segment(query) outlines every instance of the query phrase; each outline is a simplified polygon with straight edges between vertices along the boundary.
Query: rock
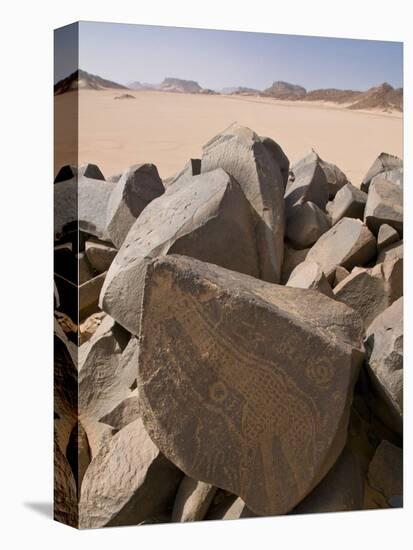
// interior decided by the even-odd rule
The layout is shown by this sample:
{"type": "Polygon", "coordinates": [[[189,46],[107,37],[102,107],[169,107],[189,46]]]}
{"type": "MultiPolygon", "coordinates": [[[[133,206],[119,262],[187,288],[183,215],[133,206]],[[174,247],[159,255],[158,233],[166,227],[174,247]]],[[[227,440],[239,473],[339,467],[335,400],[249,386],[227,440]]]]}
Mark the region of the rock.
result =
{"type": "Polygon", "coordinates": [[[320,164],[320,157],[313,151],[291,167],[295,178],[290,179],[286,187],[285,196],[287,217],[293,206],[306,202],[311,202],[315,204],[322,210],[324,210],[329,198],[329,189],[325,173],[320,164]]]}
{"type": "Polygon", "coordinates": [[[260,273],[254,237],[253,218],[251,208],[237,183],[221,169],[195,176],[190,181],[177,182],[160,197],[151,202],[135,223],[109,269],[100,298],[100,307],[114,318],[131,333],[138,335],[145,266],[151,257],[169,253],[184,254],[190,256],[257,277],[260,273]]]}
{"type": "Polygon", "coordinates": [[[86,257],[85,253],[82,252],[77,255],[78,273],[79,281],[79,285],[80,285],[93,278],[95,273],[93,268],[86,257]]]}
{"type": "Polygon", "coordinates": [[[332,226],[334,225],[341,219],[345,217],[350,218],[363,219],[364,211],[367,199],[367,194],[361,191],[349,183],[348,183],[339,190],[336,195],[328,210],[331,217],[332,226]]]}
{"type": "Polygon", "coordinates": [[[72,471],[68,462],[61,450],[55,438],[54,447],[54,519],[59,522],[69,525],[73,527],[78,527],[78,516],[77,493],[76,483],[72,471]]]}
{"type": "Polygon", "coordinates": [[[399,298],[373,321],[367,330],[366,339],[366,347],[368,351],[368,371],[379,401],[384,405],[385,410],[377,410],[378,415],[393,429],[401,435],[403,430],[403,298],[399,298]]]}
{"type": "Polygon", "coordinates": [[[91,462],[84,476],[79,507],[80,514],[79,521],[80,528],[97,528],[101,527],[137,524],[154,515],[161,513],[171,505],[182,474],[178,469],[165,459],[148,436],[140,418],[119,431],[91,462]]]}
{"type": "Polygon", "coordinates": [[[296,205],[289,210],[286,227],[286,237],[295,249],[305,249],[311,247],[318,239],[321,235],[330,229],[331,225],[327,216],[318,206],[311,202],[306,202],[296,205]]]}
{"type": "Polygon", "coordinates": [[[361,467],[359,461],[349,448],[346,447],[338,460],[327,475],[311,493],[293,510],[292,514],[304,514],[334,512],[353,511],[361,510],[363,508],[364,488],[364,482],[361,467]]]}
{"type": "Polygon", "coordinates": [[[390,507],[396,508],[403,507],[403,450],[387,441],[383,440],[378,447],[369,467],[368,474],[368,481],[371,487],[383,495],[390,507]]]}
{"type": "Polygon", "coordinates": [[[381,153],[374,162],[367,173],[362,182],[360,186],[360,189],[365,192],[369,192],[369,187],[372,179],[379,174],[390,171],[394,169],[398,169],[403,167],[403,161],[399,158],[395,156],[385,153],[381,153]]]}
{"type": "Polygon", "coordinates": [[[337,266],[335,271],[335,275],[333,287],[335,287],[349,275],[349,271],[343,267],[341,266],[337,266]]]}
{"type": "Polygon", "coordinates": [[[377,239],[377,249],[379,253],[388,246],[400,240],[400,236],[394,228],[387,224],[382,224],[379,229],[377,239]]]}
{"type": "Polygon", "coordinates": [[[99,296],[106,277],[106,272],[100,274],[85,282],[78,287],[78,297],[79,317],[82,319],[96,311],[98,304],[99,296]]]}
{"type": "Polygon", "coordinates": [[[282,269],[281,282],[282,284],[286,284],[287,281],[295,267],[306,259],[306,257],[310,248],[301,250],[297,250],[293,248],[287,244],[285,244],[284,253],[284,260],[282,269]]]}
{"type": "Polygon", "coordinates": [[[94,164],[87,163],[79,167],[72,165],[67,165],[62,167],[59,171],[53,183],[58,183],[64,181],[70,180],[70,179],[83,176],[86,177],[99,180],[105,180],[104,176],[98,166],[94,164]]]}
{"type": "Polygon", "coordinates": [[[370,269],[355,267],[349,275],[334,288],[334,294],[336,299],[346,304],[358,312],[362,319],[366,328],[370,325],[373,320],[389,305],[386,293],[385,282],[381,268],[378,265],[378,268],[370,269]]]}
{"type": "Polygon", "coordinates": [[[376,176],[372,177],[371,183],[373,183],[376,179],[376,178],[380,179],[384,179],[403,187],[403,168],[397,168],[395,169],[394,169],[382,172],[376,176]]]}
{"type": "Polygon", "coordinates": [[[107,231],[110,238],[117,248],[120,248],[129,230],[142,211],[152,200],[161,195],[164,191],[164,187],[158,173],[156,166],[152,164],[142,164],[130,167],[125,171],[120,179],[116,184],[109,200],[107,212],[107,231]]]}
{"type": "Polygon", "coordinates": [[[398,185],[383,179],[376,179],[370,186],[366,205],[365,209],[364,220],[367,226],[377,235],[382,224],[387,224],[394,228],[399,234],[403,234],[403,191],[398,185]]]}
{"type": "Polygon", "coordinates": [[[234,520],[242,518],[247,518],[258,517],[250,510],[248,508],[243,500],[235,495],[221,491],[220,494],[217,494],[218,498],[216,503],[214,502],[207,514],[205,520],[234,520]]]}
{"type": "Polygon", "coordinates": [[[183,169],[174,176],[163,181],[165,187],[168,187],[172,185],[177,181],[183,178],[190,180],[192,176],[200,175],[201,171],[201,159],[193,159],[191,158],[185,165],[183,169]]]}
{"type": "Polygon", "coordinates": [[[278,165],[280,170],[283,182],[284,187],[284,191],[288,181],[290,164],[289,160],[280,146],[273,139],[264,136],[260,136],[260,139],[266,148],[269,153],[274,159],[278,165]]]}
{"type": "Polygon", "coordinates": [[[365,225],[359,220],[348,218],[344,218],[329,230],[323,234],[310,250],[307,255],[306,260],[311,260],[318,263],[329,281],[333,280],[337,266],[342,266],[349,270],[358,265],[364,265],[372,259],[376,253],[376,241],[373,235],[365,225]]]}
{"type": "Polygon", "coordinates": [[[106,222],[106,210],[110,196],[115,184],[110,183],[103,181],[86,177],[78,178],[71,179],[54,185],[54,227],[55,239],[59,239],[67,230],[78,230],[83,231],[103,240],[107,239],[106,222]]]}
{"type": "Polygon", "coordinates": [[[136,377],[136,366],[132,360],[135,355],[137,343],[134,339],[128,342],[129,335],[108,316],[104,320],[90,340],[79,348],[79,417],[83,425],[85,417],[91,418],[95,421],[99,421],[131,394],[130,387],[136,377]]]}
{"type": "Polygon", "coordinates": [[[338,191],[344,186],[350,183],[345,174],[335,165],[331,163],[327,162],[323,160],[319,157],[321,167],[323,170],[326,177],[328,187],[329,195],[329,199],[334,199],[338,191]]]}
{"type": "Polygon", "coordinates": [[[111,183],[117,183],[122,176],[122,173],[117,173],[107,178],[107,181],[111,183]]]}
{"type": "Polygon", "coordinates": [[[103,423],[108,424],[118,431],[135,420],[140,416],[140,402],[138,393],[136,390],[131,393],[131,396],[125,399],[111,411],[100,419],[103,423]]]}
{"type": "Polygon", "coordinates": [[[390,263],[399,259],[403,257],[403,241],[399,241],[395,243],[388,246],[381,251],[377,257],[376,263],[382,263],[386,262],[390,263]]]}
{"type": "Polygon", "coordinates": [[[172,522],[183,522],[198,521],[204,518],[215,495],[217,488],[204,482],[195,480],[185,475],[179,486],[178,491],[176,496],[172,513],[172,522]]]}
{"type": "Polygon", "coordinates": [[[386,293],[388,297],[388,304],[391,305],[392,303],[403,295],[403,265],[404,261],[403,256],[403,243],[398,243],[380,253],[377,261],[382,263],[382,270],[386,285],[386,293]]]}
{"type": "Polygon", "coordinates": [[[257,214],[257,223],[255,231],[260,267],[260,278],[272,282],[279,282],[282,268],[284,245],[284,185],[281,170],[284,166],[284,159],[281,166],[277,162],[277,158],[281,158],[281,152],[276,158],[267,140],[265,145],[253,131],[238,124],[234,124],[210,140],[203,148],[201,167],[202,174],[221,167],[238,182],[243,192],[257,214]]]}
{"type": "Polygon", "coordinates": [[[102,273],[108,270],[114,258],[117,253],[116,249],[105,244],[95,242],[91,241],[86,241],[85,246],[85,253],[87,258],[89,262],[98,273],[102,273]]]}
{"type": "Polygon", "coordinates": [[[318,264],[312,261],[304,261],[293,270],[287,283],[287,286],[305,289],[315,289],[332,298],[335,298],[331,287],[323,272],[318,264]]]}
{"type": "Polygon", "coordinates": [[[260,515],[282,514],[291,510],[321,480],[337,459],[344,445],[353,386],[362,357],[362,324],[353,310],[317,292],[275,285],[187,257],[167,256],[151,260],[145,278],[138,362],[138,387],[141,400],[141,413],[150,437],[163,453],[188,476],[222,488],[240,496],[253,512],[260,515]]]}
{"type": "Polygon", "coordinates": [[[91,338],[107,315],[103,312],[97,312],[86,318],[84,322],[79,325],[79,341],[80,345],[86,342],[91,338]]]}

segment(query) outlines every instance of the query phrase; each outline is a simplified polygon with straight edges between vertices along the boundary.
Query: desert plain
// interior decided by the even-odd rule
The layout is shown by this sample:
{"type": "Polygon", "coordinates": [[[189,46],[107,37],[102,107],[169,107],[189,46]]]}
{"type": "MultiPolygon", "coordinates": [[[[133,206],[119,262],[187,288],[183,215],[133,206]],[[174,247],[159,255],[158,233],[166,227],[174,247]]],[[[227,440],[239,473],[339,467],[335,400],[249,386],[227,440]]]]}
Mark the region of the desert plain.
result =
{"type": "MultiPolygon", "coordinates": [[[[106,177],[120,172],[132,164],[152,163],[157,166],[161,178],[168,178],[181,169],[189,158],[200,158],[203,145],[213,136],[235,121],[254,129],[258,134],[269,136],[281,145],[292,163],[304,156],[312,147],[324,159],[339,166],[354,185],[358,186],[370,165],[382,151],[403,158],[403,113],[347,110],[345,105],[299,101],[289,101],[247,96],[170,93],[151,91],[132,92],[134,99],[114,99],[121,95],[118,90],[79,90],[78,164],[92,162],[98,165],[106,177]]],[[[55,112],[59,118],[61,131],[56,141],[55,174],[62,165],[67,163],[67,154],[73,143],[73,135],[63,130],[62,117],[71,116],[70,106],[76,94],[69,93],[55,96],[55,112]]]]}

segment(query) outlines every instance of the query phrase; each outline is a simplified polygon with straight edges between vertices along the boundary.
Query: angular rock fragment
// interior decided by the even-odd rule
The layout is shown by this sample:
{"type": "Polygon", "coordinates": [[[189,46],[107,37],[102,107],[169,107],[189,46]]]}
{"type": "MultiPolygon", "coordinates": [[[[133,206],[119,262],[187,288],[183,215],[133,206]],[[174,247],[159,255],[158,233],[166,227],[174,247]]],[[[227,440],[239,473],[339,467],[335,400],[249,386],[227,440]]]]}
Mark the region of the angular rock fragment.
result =
{"type": "Polygon", "coordinates": [[[77,492],[76,483],[70,466],[65,456],[61,450],[55,438],[54,449],[54,517],[55,520],[74,527],[78,527],[78,515],[77,492]]]}
{"type": "Polygon", "coordinates": [[[365,192],[369,192],[369,187],[372,179],[379,174],[390,171],[394,169],[398,169],[403,168],[403,161],[399,158],[393,155],[385,153],[381,153],[374,162],[367,173],[362,182],[360,186],[360,189],[365,192]]]}
{"type": "Polygon", "coordinates": [[[403,232],[403,191],[398,185],[378,177],[370,186],[364,216],[364,220],[367,226],[377,235],[382,224],[387,224],[394,228],[401,236],[403,232]]]}
{"type": "Polygon", "coordinates": [[[78,177],[82,177],[82,176],[94,179],[105,180],[104,176],[98,166],[94,164],[88,163],[78,167],[73,165],[67,165],[62,167],[59,171],[55,178],[54,183],[58,183],[62,181],[66,181],[78,177]]]}
{"type": "Polygon", "coordinates": [[[371,487],[383,495],[390,507],[398,508],[403,506],[403,450],[387,441],[383,440],[378,447],[369,467],[368,474],[368,480],[371,487]]]}
{"type": "Polygon", "coordinates": [[[147,434],[140,418],[118,432],[91,462],[83,478],[82,491],[79,506],[79,528],[97,528],[107,526],[132,525],[143,521],[162,512],[172,505],[173,497],[183,474],[162,455],[147,434]]]}
{"type": "Polygon", "coordinates": [[[87,258],[89,262],[92,266],[98,273],[102,273],[108,270],[114,258],[117,253],[116,249],[105,244],[91,241],[86,241],[85,246],[85,253],[87,258]]]}
{"type": "Polygon", "coordinates": [[[137,344],[134,339],[128,342],[129,335],[109,317],[106,317],[91,339],[79,349],[79,415],[81,419],[87,417],[99,421],[131,394],[130,387],[136,377],[136,366],[133,359],[137,344]]]}
{"type": "Polygon", "coordinates": [[[350,218],[363,219],[364,211],[367,199],[367,194],[361,191],[349,183],[348,183],[338,191],[334,199],[328,209],[331,219],[332,225],[334,225],[341,219],[345,217],[350,218]]]}
{"type": "Polygon", "coordinates": [[[289,211],[286,227],[286,237],[295,249],[303,249],[311,247],[318,239],[321,235],[330,229],[331,224],[327,216],[318,206],[311,202],[305,202],[292,207],[289,211]]]}
{"type": "Polygon", "coordinates": [[[324,170],[322,169],[320,159],[316,153],[312,151],[305,157],[292,166],[293,177],[289,179],[285,192],[285,196],[287,217],[291,208],[296,205],[305,202],[311,202],[317,205],[320,209],[324,210],[329,198],[329,189],[324,170]]]}
{"type": "Polygon", "coordinates": [[[334,288],[334,294],[336,299],[346,304],[356,310],[362,318],[366,329],[376,317],[390,305],[386,292],[385,280],[380,265],[373,269],[368,269],[355,267],[349,275],[334,288]]]}
{"type": "Polygon", "coordinates": [[[314,289],[319,291],[329,297],[334,297],[333,291],[329,283],[320,267],[316,262],[310,261],[304,261],[295,268],[291,274],[286,285],[292,287],[306,289],[314,289]]]}
{"type": "Polygon", "coordinates": [[[403,427],[403,298],[400,298],[376,318],[367,330],[366,341],[366,347],[368,351],[368,371],[379,400],[378,407],[382,403],[386,409],[378,409],[376,413],[393,429],[402,435],[403,427]]]}
{"type": "Polygon", "coordinates": [[[87,256],[82,252],[77,255],[78,271],[79,283],[80,285],[93,278],[95,272],[93,268],[89,262],[87,256]]]}
{"type": "Polygon", "coordinates": [[[287,244],[285,244],[284,251],[284,260],[282,269],[281,280],[281,284],[286,284],[287,281],[295,267],[306,259],[306,257],[310,248],[300,250],[296,250],[287,244]]]}
{"type": "Polygon", "coordinates": [[[118,431],[135,420],[140,416],[140,402],[137,390],[135,390],[125,399],[111,411],[101,418],[101,422],[108,424],[118,431]]]}
{"type": "Polygon", "coordinates": [[[358,265],[364,265],[372,259],[376,253],[376,241],[373,235],[367,227],[359,220],[348,218],[343,218],[327,232],[323,234],[310,250],[307,255],[306,259],[314,261],[318,263],[329,281],[332,281],[337,266],[342,266],[349,270],[358,265]]]}
{"type": "Polygon", "coordinates": [[[341,266],[337,266],[335,272],[333,287],[335,287],[349,275],[349,271],[343,267],[341,266]]]}
{"type": "Polygon", "coordinates": [[[320,163],[326,177],[328,186],[329,194],[329,200],[333,199],[339,190],[344,186],[350,183],[346,175],[335,165],[331,163],[327,162],[323,160],[319,157],[320,159],[320,163]]]}
{"type": "Polygon", "coordinates": [[[152,200],[161,195],[164,191],[164,187],[158,173],[156,166],[152,164],[142,164],[130,167],[123,173],[121,178],[116,184],[110,197],[107,209],[107,231],[110,238],[117,248],[120,248],[129,230],[142,211],[152,200]]]}
{"type": "Polygon", "coordinates": [[[361,467],[359,461],[353,453],[346,447],[338,460],[327,475],[311,493],[293,510],[292,514],[304,514],[334,512],[351,511],[356,511],[363,508],[364,484],[361,467]]]}
{"type": "Polygon", "coordinates": [[[207,513],[206,520],[234,520],[242,518],[247,518],[258,517],[251,510],[250,511],[243,500],[235,495],[221,491],[220,491],[207,513]]]}
{"type": "Polygon", "coordinates": [[[238,184],[228,175],[221,168],[198,176],[194,176],[190,182],[178,182],[160,197],[151,202],[136,221],[108,271],[100,298],[100,307],[114,318],[131,333],[138,335],[143,286],[143,278],[147,261],[152,257],[169,253],[179,253],[194,257],[254,276],[259,276],[259,266],[254,235],[252,210],[238,184]]]}
{"type": "Polygon", "coordinates": [[[218,168],[222,168],[238,182],[243,192],[255,211],[257,217],[255,231],[260,267],[260,278],[272,282],[279,282],[282,266],[284,246],[284,183],[281,171],[284,167],[285,159],[279,164],[270,147],[264,144],[258,136],[251,129],[234,124],[210,140],[203,148],[203,153],[200,172],[205,173],[218,168]]]}
{"type": "Polygon", "coordinates": [[[81,284],[78,288],[78,293],[79,315],[82,319],[96,311],[101,290],[106,276],[106,271],[81,284]]]}
{"type": "Polygon", "coordinates": [[[184,178],[189,180],[193,176],[199,175],[201,172],[201,159],[193,159],[191,158],[185,165],[183,169],[174,176],[163,181],[165,187],[169,187],[178,181],[184,178]]]}
{"type": "Polygon", "coordinates": [[[380,252],[391,244],[392,244],[400,240],[400,237],[398,233],[394,228],[387,224],[382,224],[379,229],[377,240],[377,248],[378,252],[380,252]]]}
{"type": "Polygon", "coordinates": [[[376,179],[384,179],[396,184],[402,188],[403,188],[403,168],[397,168],[395,169],[394,169],[382,172],[376,176],[372,177],[371,183],[373,183],[376,179]]]}
{"type": "Polygon", "coordinates": [[[279,144],[272,139],[264,136],[260,136],[260,139],[267,150],[274,159],[278,165],[280,169],[281,174],[283,181],[284,188],[285,190],[288,181],[290,164],[289,160],[282,149],[279,144]]]}
{"type": "Polygon", "coordinates": [[[107,238],[106,223],[106,212],[108,201],[115,184],[82,176],[78,178],[76,177],[70,180],[61,182],[54,185],[54,225],[55,239],[59,238],[70,228],[78,229],[104,240],[107,238]]]}
{"type": "Polygon", "coordinates": [[[204,519],[217,490],[217,488],[204,482],[195,480],[185,475],[179,486],[175,499],[172,515],[172,522],[185,522],[198,521],[204,519]]]}
{"type": "Polygon", "coordinates": [[[240,496],[251,510],[260,515],[282,514],[291,510],[325,475],[337,459],[345,443],[349,410],[355,378],[362,357],[362,324],[354,310],[319,293],[271,284],[187,257],[166,255],[149,263],[145,279],[138,362],[138,387],[141,400],[141,413],[150,437],[165,455],[190,477],[222,488],[240,496]]]}

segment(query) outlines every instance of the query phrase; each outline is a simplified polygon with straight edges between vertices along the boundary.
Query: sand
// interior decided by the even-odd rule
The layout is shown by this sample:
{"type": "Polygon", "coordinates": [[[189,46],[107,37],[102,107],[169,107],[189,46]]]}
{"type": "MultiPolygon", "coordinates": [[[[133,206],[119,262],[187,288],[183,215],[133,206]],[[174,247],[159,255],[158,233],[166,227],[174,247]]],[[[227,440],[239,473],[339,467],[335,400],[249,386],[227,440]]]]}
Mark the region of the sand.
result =
{"type": "MultiPolygon", "coordinates": [[[[116,90],[108,91],[81,90],[79,98],[79,162],[96,162],[107,177],[121,171],[130,165],[146,162],[155,163],[163,179],[173,175],[191,158],[200,158],[202,145],[217,133],[234,121],[250,127],[259,134],[269,136],[280,143],[292,163],[313,148],[326,160],[337,164],[354,184],[358,185],[376,156],[383,151],[403,157],[403,119],[400,113],[394,114],[347,110],[341,106],[329,104],[279,101],[267,98],[169,93],[148,91],[134,92],[135,99],[113,100],[120,93],[116,90]]],[[[70,148],[70,136],[60,135],[56,148],[55,173],[64,160],[65,155],[70,148]]],[[[56,112],[62,112],[73,100],[71,93],[55,97],[56,112]]]]}

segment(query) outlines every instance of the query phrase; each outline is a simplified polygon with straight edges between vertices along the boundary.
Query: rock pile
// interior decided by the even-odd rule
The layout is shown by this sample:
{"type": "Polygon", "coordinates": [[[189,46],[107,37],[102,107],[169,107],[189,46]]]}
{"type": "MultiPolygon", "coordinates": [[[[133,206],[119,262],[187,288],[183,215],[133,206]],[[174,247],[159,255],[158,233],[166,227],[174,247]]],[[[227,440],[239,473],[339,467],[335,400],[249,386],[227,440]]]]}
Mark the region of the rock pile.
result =
{"type": "Polygon", "coordinates": [[[235,123],[205,144],[202,159],[193,159],[176,175],[162,182],[154,164],[137,165],[106,179],[96,165],[62,167],[55,182],[55,518],[80,528],[177,521],[192,521],[402,506],[403,382],[403,213],[402,160],[382,153],[356,188],[339,168],[312,152],[292,166],[278,143],[235,123]]]}

